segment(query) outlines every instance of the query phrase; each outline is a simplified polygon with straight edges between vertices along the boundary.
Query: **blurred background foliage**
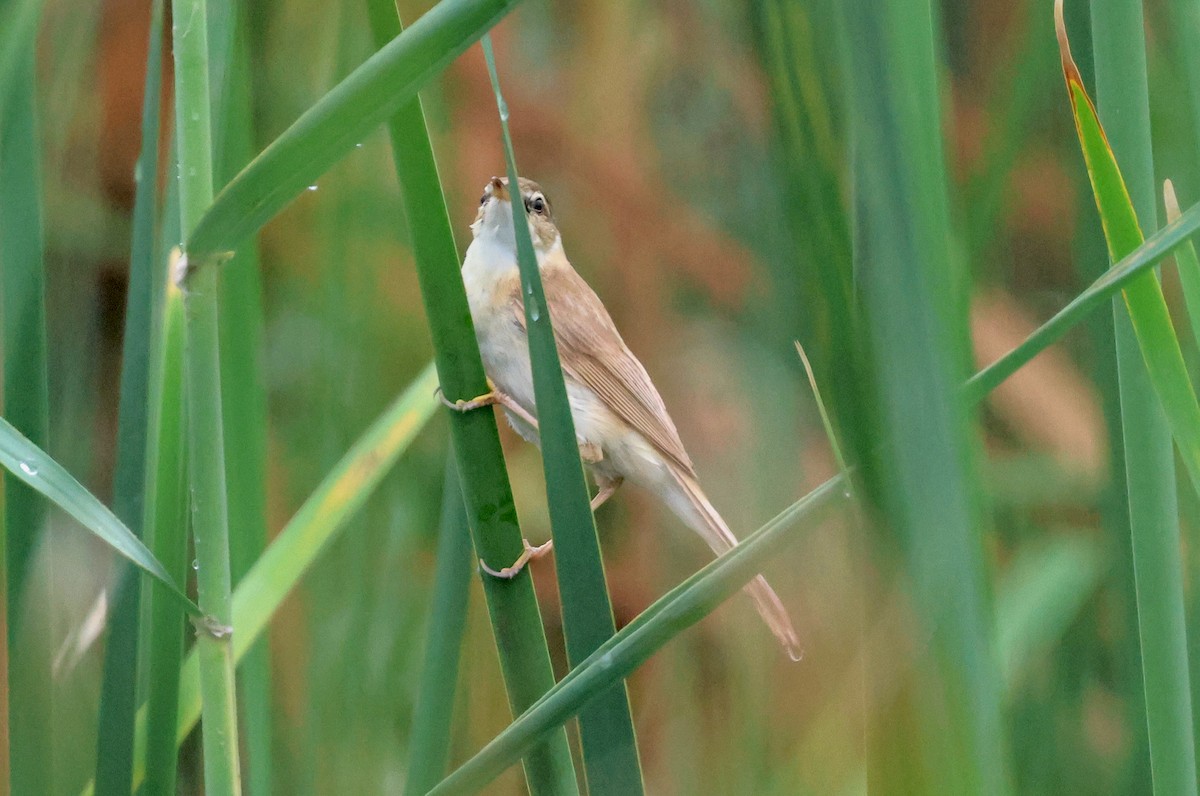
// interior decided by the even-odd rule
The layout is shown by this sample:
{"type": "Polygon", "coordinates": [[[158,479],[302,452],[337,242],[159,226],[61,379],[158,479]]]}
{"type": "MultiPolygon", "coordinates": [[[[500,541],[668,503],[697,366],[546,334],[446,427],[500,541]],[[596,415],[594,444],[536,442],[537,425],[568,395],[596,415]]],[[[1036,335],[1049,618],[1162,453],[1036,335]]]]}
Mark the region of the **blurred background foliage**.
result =
{"type": "MultiPolygon", "coordinates": [[[[835,2],[527,2],[493,32],[521,167],[551,195],[572,263],[595,288],[662,392],[713,502],[742,535],[836,471],[792,340],[805,344],[835,415],[865,401],[836,322],[849,291],[850,229],[846,111],[835,2]]],[[[1022,793],[1146,793],[1149,779],[1122,479],[1113,436],[1111,327],[1099,316],[1000,386],[979,413],[980,518],[1005,678],[1004,700],[1015,788],[1022,793]]],[[[767,570],[805,639],[806,661],[791,665],[738,598],[663,649],[629,681],[648,791],[659,794],[860,792],[866,779],[862,734],[864,655],[895,655],[897,681],[928,633],[914,623],[894,550],[868,529],[844,521],[805,535],[767,570]]],[[[969,311],[973,366],[997,359],[1079,291],[1107,262],[1061,82],[1048,3],[959,1],[941,7],[942,94],[955,269],[969,311]]],[[[274,534],[365,427],[432,356],[384,130],[371,135],[260,234],[265,320],[260,358],[268,396],[268,519],[274,534]]],[[[438,417],[275,618],[270,633],[275,791],[281,793],[384,793],[402,788],[431,582],[448,432],[438,417]]],[[[37,90],[43,158],[50,380],[50,452],[106,501],[111,495],[122,330],[149,7],[148,0],[46,1],[38,42],[37,90]]],[[[92,775],[102,654],[93,607],[117,575],[103,546],[52,511],[24,604],[54,673],[54,793],[75,793],[92,775]]],[[[365,5],[252,1],[245,7],[256,151],[372,52],[365,5]]],[[[493,100],[479,47],[473,47],[422,95],[461,252],[483,183],[504,168],[493,100]]],[[[710,558],[703,545],[643,494],[630,488],[598,513],[618,627],[710,558]]],[[[1200,174],[1167,2],[1146,3],[1151,94],[1158,176],[1173,178],[1185,207],[1200,197],[1200,174]]],[[[488,620],[474,582],[457,700],[452,761],[461,761],[509,723],[488,620]]],[[[538,451],[503,432],[522,528],[535,543],[549,536],[538,451]]],[[[565,665],[552,564],[544,560],[533,571],[559,673],[565,665]]],[[[1196,499],[1181,489],[1188,573],[1196,569],[1196,499]]],[[[185,747],[180,789],[200,793],[195,740],[185,747]]],[[[497,794],[522,791],[516,769],[494,785],[497,794]]],[[[867,429],[838,429],[851,447],[866,445],[867,429]]],[[[403,19],[414,20],[427,5],[401,1],[403,19]]],[[[1167,300],[1180,305],[1178,285],[1168,272],[1167,300]]],[[[1086,13],[1071,32],[1086,41],[1086,13]]]]}

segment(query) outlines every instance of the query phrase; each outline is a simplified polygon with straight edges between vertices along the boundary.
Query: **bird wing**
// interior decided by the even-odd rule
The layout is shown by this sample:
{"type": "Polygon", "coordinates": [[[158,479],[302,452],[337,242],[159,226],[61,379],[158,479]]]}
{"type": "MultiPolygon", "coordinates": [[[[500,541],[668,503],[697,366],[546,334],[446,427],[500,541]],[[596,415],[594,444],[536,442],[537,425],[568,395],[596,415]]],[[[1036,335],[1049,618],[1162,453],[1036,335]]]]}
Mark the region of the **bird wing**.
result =
{"type": "MultiPolygon", "coordinates": [[[[621,419],[640,434],[662,454],[689,474],[694,474],[694,469],[662,400],[645,369],[625,344],[601,300],[560,254],[560,261],[550,260],[541,267],[540,272],[564,372],[589,388],[621,419]]],[[[519,284],[513,296],[512,306],[518,324],[525,329],[525,313],[519,284]]]]}

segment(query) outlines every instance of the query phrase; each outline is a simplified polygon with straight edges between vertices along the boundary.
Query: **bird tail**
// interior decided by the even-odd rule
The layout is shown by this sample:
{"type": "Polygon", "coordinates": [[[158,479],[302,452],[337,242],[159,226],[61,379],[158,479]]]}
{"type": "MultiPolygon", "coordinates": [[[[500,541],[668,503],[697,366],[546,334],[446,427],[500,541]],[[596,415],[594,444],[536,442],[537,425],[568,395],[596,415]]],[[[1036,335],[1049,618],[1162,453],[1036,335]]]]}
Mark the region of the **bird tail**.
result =
{"type": "MultiPolygon", "coordinates": [[[[708,500],[694,477],[672,466],[672,477],[679,489],[668,489],[667,503],[684,522],[701,536],[718,556],[737,546],[738,541],[721,516],[708,500]]],[[[782,645],[791,659],[798,662],[802,657],[803,653],[789,616],[778,596],[762,575],[757,575],[744,589],[751,598],[763,620],[782,645]]]]}

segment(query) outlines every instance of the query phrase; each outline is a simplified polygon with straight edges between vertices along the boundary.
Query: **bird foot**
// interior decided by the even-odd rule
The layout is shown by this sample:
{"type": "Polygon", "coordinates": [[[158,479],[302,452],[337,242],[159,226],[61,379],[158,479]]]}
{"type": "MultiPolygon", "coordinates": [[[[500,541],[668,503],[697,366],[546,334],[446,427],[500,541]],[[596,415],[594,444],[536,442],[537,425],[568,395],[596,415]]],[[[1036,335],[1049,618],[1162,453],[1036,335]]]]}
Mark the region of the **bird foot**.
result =
{"type": "Polygon", "coordinates": [[[553,546],[553,539],[535,547],[526,539],[522,539],[524,549],[521,555],[510,566],[497,570],[491,568],[481,558],[479,562],[481,569],[491,576],[503,579],[511,579],[521,572],[530,561],[540,558],[552,550],[553,546]]]}
{"type": "Polygon", "coordinates": [[[449,409],[462,413],[501,403],[501,399],[490,379],[488,380],[489,392],[483,394],[470,399],[460,399],[453,401],[446,398],[440,386],[436,389],[435,394],[440,402],[449,409]]]}

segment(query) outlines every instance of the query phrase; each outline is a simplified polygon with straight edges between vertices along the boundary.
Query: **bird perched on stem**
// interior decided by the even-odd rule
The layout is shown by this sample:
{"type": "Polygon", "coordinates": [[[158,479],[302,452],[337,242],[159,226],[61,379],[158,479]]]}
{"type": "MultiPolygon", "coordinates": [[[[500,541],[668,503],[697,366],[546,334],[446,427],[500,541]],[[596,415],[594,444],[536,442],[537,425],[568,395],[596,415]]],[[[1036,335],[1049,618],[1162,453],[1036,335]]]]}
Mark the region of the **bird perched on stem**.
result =
{"type": "MultiPolygon", "coordinates": [[[[641,363],[626,346],[604,305],[569,263],[547,198],[537,183],[521,178],[518,197],[530,231],[554,331],[581,456],[600,488],[592,503],[593,510],[607,500],[625,480],[652,491],[719,555],[737,545],[737,539],[699,486],[696,473],[661,398],[641,363]]],[[[537,415],[513,222],[513,202],[507,178],[493,177],[484,189],[462,270],[470,309],[491,392],[469,401],[443,401],[458,412],[500,404],[513,428],[527,440],[539,444],[537,415]]],[[[794,660],[801,656],[798,640],[784,606],[761,574],[745,586],[764,621],[794,660]]],[[[512,565],[496,571],[482,562],[483,569],[498,577],[514,577],[528,561],[551,550],[552,541],[537,547],[525,542],[525,552],[512,565]]]]}

